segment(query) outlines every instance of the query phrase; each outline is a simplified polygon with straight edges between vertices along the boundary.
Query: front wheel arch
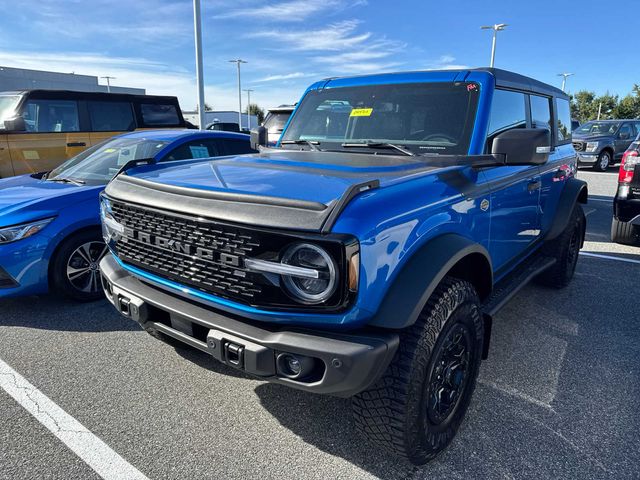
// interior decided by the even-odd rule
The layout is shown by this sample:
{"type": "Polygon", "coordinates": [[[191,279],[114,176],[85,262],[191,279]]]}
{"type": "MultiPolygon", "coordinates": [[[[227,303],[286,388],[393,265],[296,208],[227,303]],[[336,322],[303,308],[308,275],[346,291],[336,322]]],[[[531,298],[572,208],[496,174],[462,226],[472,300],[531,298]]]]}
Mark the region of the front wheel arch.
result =
{"type": "Polygon", "coordinates": [[[55,291],[55,286],[53,283],[54,276],[53,275],[53,269],[55,261],[60,252],[61,247],[70,239],[75,236],[87,233],[88,232],[95,233],[99,236],[102,235],[100,226],[96,225],[92,225],[88,226],[82,227],[68,233],[62,238],[60,238],[51,254],[49,258],[47,275],[49,290],[51,292],[55,291]]]}

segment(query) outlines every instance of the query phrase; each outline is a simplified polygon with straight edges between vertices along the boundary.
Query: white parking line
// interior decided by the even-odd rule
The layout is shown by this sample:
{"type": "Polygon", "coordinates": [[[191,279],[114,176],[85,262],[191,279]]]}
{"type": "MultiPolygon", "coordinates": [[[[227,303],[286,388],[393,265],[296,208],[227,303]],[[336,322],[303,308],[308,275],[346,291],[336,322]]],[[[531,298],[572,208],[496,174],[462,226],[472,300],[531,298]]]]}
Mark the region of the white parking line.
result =
{"type": "Polygon", "coordinates": [[[636,264],[640,264],[640,260],[631,259],[618,257],[614,256],[599,254],[592,253],[588,252],[580,252],[580,256],[581,255],[598,258],[618,261],[623,262],[636,264]]]}
{"type": "Polygon", "coordinates": [[[50,431],[99,475],[106,480],[149,480],[146,476],[125,460],[101,440],[75,419],[68,414],[6,363],[0,359],[0,387],[12,397],[35,418],[50,431]]]}

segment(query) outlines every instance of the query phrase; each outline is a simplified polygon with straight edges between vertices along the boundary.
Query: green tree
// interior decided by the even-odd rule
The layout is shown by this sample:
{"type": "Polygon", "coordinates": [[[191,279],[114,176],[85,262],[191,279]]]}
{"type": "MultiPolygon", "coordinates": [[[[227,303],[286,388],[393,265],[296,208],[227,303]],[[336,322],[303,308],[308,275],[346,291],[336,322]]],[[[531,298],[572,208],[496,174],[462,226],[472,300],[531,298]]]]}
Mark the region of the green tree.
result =
{"type": "Polygon", "coordinates": [[[597,114],[597,104],[594,105],[596,96],[594,92],[583,90],[581,90],[572,95],[571,102],[571,111],[572,117],[583,123],[589,120],[595,119],[597,114]]]}
{"type": "Polygon", "coordinates": [[[605,94],[598,97],[594,100],[595,108],[595,114],[594,118],[597,118],[598,111],[600,111],[600,118],[601,120],[618,118],[616,116],[616,111],[619,101],[619,97],[616,95],[612,95],[607,91],[605,94]]]}
{"type": "Polygon", "coordinates": [[[621,99],[614,110],[615,114],[615,118],[640,118],[640,86],[636,84],[633,88],[632,93],[621,99]]]}
{"type": "Polygon", "coordinates": [[[256,116],[258,120],[258,124],[262,124],[264,120],[265,116],[265,111],[255,103],[251,103],[251,104],[247,106],[247,113],[251,115],[255,115],[256,116]]]}

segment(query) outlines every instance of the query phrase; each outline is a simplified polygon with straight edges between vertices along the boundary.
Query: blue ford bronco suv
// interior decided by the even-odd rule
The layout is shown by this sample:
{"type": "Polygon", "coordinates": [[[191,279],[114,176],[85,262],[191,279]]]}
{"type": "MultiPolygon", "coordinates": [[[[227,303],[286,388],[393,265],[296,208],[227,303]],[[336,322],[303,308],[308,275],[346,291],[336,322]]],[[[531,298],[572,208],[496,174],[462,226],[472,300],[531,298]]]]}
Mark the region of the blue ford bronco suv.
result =
{"type": "Polygon", "coordinates": [[[307,88],[276,148],[266,148],[265,128],[252,132],[252,142],[262,150],[257,154],[171,165],[136,165],[116,177],[106,188],[101,201],[104,235],[111,251],[100,264],[105,295],[116,308],[156,337],[181,341],[258,378],[311,392],[351,397],[357,427],[372,441],[418,464],[431,460],[451,442],[469,405],[482,359],[488,354],[493,315],[532,278],[553,287],[565,287],[573,275],[587,225],[581,205],[587,201],[587,185],[576,178],[576,155],[572,145],[568,97],[558,89],[512,72],[485,68],[472,70],[415,72],[326,79],[307,88]]]}

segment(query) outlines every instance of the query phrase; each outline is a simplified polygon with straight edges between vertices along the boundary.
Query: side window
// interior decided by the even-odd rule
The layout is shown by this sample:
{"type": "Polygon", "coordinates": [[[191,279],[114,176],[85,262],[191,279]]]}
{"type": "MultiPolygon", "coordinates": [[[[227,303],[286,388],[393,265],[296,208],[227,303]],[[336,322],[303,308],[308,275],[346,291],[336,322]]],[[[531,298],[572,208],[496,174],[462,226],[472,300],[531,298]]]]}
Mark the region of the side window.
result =
{"type": "Polygon", "coordinates": [[[515,128],[526,128],[527,124],[526,118],[525,101],[525,95],[521,93],[497,89],[494,93],[491,109],[491,114],[489,123],[488,138],[490,140],[498,133],[515,128]]]}
{"type": "Polygon", "coordinates": [[[640,134],[640,122],[633,122],[634,130],[633,134],[636,136],[639,134],[640,134]]]}
{"type": "Polygon", "coordinates": [[[192,159],[213,157],[221,155],[220,149],[215,141],[207,140],[196,140],[187,142],[177,147],[166,155],[161,161],[168,161],[192,159]]]}
{"type": "Polygon", "coordinates": [[[224,142],[225,150],[227,155],[237,155],[255,153],[257,152],[251,148],[249,140],[245,141],[241,140],[229,139],[224,139],[223,142],[224,142]]]}
{"type": "Polygon", "coordinates": [[[632,129],[631,124],[627,123],[624,123],[620,129],[617,137],[623,140],[631,139],[632,137],[632,129]]]}
{"type": "Polygon", "coordinates": [[[135,122],[131,103],[126,102],[89,101],[88,106],[89,114],[93,131],[129,131],[135,129],[135,122]]]}
{"type": "Polygon", "coordinates": [[[28,100],[24,106],[22,114],[25,121],[27,131],[32,132],[75,132],[79,131],[78,107],[76,101],[66,100],[28,100]]]}
{"type": "Polygon", "coordinates": [[[556,144],[561,144],[570,142],[572,138],[572,125],[569,101],[560,98],[556,98],[557,124],[557,131],[556,136],[557,140],[556,144]]]}
{"type": "Polygon", "coordinates": [[[535,95],[530,95],[531,118],[532,122],[532,128],[545,128],[552,132],[551,123],[551,115],[550,102],[549,98],[535,95]]]}
{"type": "Polygon", "coordinates": [[[145,126],[175,126],[180,124],[179,116],[175,105],[155,104],[140,104],[142,119],[145,126]]]}

